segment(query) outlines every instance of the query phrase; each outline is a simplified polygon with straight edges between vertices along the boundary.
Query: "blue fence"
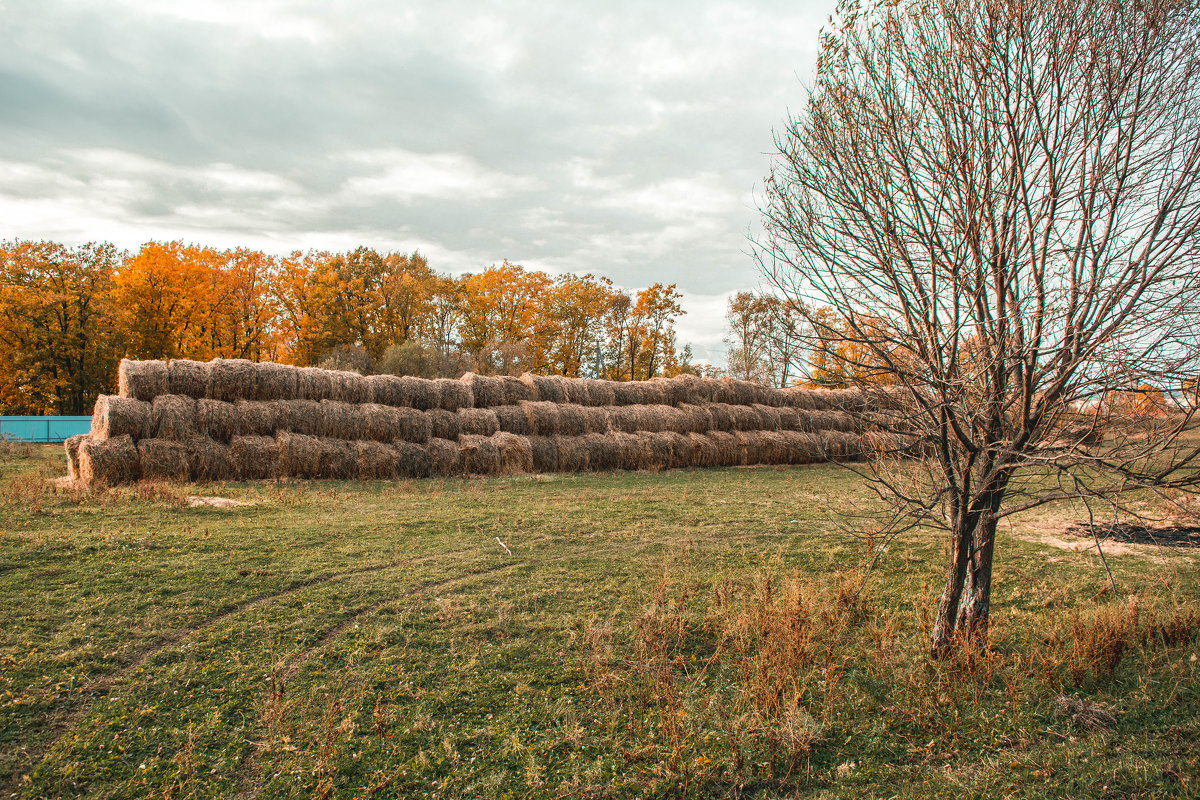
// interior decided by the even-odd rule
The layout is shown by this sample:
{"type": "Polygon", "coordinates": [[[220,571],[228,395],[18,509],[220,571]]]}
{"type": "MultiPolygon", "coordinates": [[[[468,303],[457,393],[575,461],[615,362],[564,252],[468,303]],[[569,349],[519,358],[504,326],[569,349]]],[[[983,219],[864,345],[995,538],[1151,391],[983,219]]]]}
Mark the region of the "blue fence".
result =
{"type": "Polygon", "coordinates": [[[89,433],[91,426],[91,416],[0,416],[0,436],[36,443],[60,443],[70,436],[89,433]]]}

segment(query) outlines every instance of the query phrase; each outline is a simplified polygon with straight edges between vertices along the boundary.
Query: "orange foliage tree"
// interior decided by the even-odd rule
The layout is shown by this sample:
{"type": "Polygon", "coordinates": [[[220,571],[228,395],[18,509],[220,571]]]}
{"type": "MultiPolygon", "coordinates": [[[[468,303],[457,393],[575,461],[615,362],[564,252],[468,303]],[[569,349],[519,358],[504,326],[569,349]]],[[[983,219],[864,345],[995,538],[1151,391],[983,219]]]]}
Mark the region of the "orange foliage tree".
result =
{"type": "Polygon", "coordinates": [[[0,410],[21,414],[88,414],[97,394],[111,390],[123,340],[112,298],[113,277],[120,257],[113,245],[89,243],[72,249],[53,242],[16,242],[0,244],[0,360],[5,366],[0,372],[0,410]]]}

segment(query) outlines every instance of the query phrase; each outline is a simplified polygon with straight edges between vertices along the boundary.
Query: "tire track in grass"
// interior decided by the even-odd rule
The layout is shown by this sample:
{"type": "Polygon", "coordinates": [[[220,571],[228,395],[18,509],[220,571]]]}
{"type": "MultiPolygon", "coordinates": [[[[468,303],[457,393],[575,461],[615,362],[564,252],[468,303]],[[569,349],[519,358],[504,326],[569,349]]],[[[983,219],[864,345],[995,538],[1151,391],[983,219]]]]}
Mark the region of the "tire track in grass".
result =
{"type": "MultiPolygon", "coordinates": [[[[31,774],[68,732],[95,704],[97,700],[138,670],[160,653],[178,645],[192,635],[212,628],[237,615],[317,586],[361,575],[417,565],[434,559],[450,557],[474,551],[474,547],[368,566],[312,577],[291,585],[279,591],[240,602],[213,616],[191,623],[134,650],[132,659],[123,666],[95,677],[79,688],[80,706],[58,718],[51,724],[48,739],[41,747],[21,749],[17,752],[25,756],[26,769],[16,767],[4,782],[0,792],[13,795],[19,794],[21,774],[31,774]]],[[[62,702],[52,702],[49,714],[62,702]]]]}
{"type": "MultiPolygon", "coordinates": [[[[390,606],[430,591],[464,583],[510,569],[531,565],[529,561],[516,561],[470,571],[454,577],[430,581],[411,587],[405,591],[379,602],[373,603],[354,612],[329,629],[315,642],[303,651],[289,659],[286,667],[279,677],[280,684],[283,688],[313,659],[354,624],[390,606]]],[[[248,800],[256,796],[258,779],[262,778],[257,772],[259,754],[265,750],[262,743],[247,740],[254,746],[239,766],[238,800],[248,800]]]]}

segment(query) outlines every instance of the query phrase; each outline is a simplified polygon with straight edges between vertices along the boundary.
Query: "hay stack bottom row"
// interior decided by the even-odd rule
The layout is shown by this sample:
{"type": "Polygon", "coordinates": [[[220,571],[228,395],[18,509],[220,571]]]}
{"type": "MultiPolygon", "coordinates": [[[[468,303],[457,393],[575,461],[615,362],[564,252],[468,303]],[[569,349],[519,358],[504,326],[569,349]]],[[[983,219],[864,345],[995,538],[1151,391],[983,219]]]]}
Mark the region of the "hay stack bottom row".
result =
{"type": "Polygon", "coordinates": [[[858,458],[875,440],[860,431],[866,405],[855,392],[774,390],[739,381],[699,379],[693,376],[628,383],[528,375],[498,378],[468,374],[457,380],[372,376],[219,358],[212,362],[121,362],[118,396],[102,396],[96,403],[90,433],[65,442],[71,478],[93,485],[114,485],[140,480],[214,481],[286,478],[374,479],[772,464],[801,464],[858,458]]]}

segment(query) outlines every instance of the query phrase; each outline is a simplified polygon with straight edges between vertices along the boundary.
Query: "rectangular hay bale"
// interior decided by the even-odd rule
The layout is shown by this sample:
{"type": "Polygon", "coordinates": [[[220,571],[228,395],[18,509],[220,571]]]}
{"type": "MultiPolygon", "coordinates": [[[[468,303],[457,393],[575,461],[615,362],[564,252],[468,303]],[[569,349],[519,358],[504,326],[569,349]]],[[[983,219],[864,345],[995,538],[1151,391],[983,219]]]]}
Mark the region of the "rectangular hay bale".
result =
{"type": "Polygon", "coordinates": [[[142,440],[137,443],[138,455],[142,480],[184,482],[189,479],[190,473],[188,448],[184,443],[167,439],[151,438],[142,440]]]}
{"type": "Polygon", "coordinates": [[[168,393],[169,378],[167,362],[155,360],[144,361],[121,359],[118,369],[118,393],[121,397],[149,402],[159,395],[168,393]]]}

